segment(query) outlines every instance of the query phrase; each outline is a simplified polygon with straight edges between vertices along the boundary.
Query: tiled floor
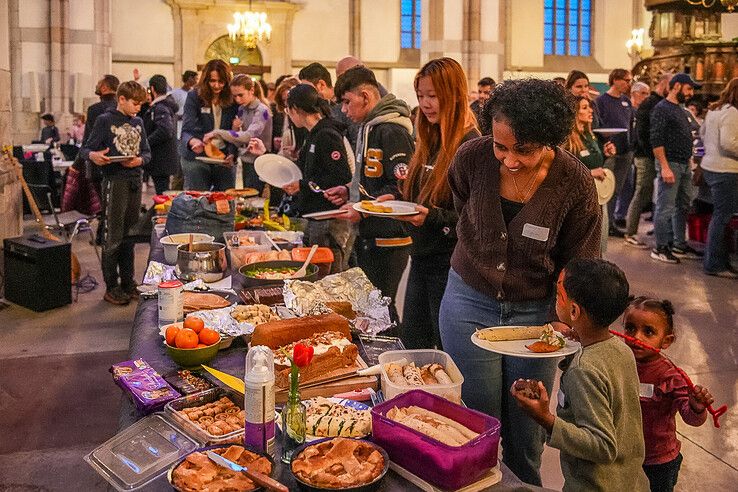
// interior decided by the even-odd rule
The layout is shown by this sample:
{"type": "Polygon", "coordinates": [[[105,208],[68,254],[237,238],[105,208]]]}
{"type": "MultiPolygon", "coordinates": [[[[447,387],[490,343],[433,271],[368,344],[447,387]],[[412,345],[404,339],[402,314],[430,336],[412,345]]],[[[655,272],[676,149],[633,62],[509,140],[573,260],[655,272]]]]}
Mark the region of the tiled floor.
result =
{"type": "MultiPolygon", "coordinates": [[[[77,490],[105,490],[104,482],[82,460],[82,456],[117,431],[119,391],[107,375],[109,364],[120,360],[127,350],[131,323],[136,306],[114,307],[102,302],[103,286],[92,292],[81,296],[76,304],[44,313],[35,313],[13,305],[0,311],[1,342],[0,347],[0,373],[38,387],[39,398],[29,407],[24,399],[32,398],[33,392],[13,381],[3,384],[0,377],[0,410],[4,413],[20,408],[33,408],[32,413],[19,420],[15,433],[2,435],[0,450],[0,490],[24,491],[77,490]],[[90,395],[83,387],[95,383],[105,403],[92,408],[98,413],[90,428],[68,429],[69,423],[84,416],[86,402],[74,400],[81,394],[90,395]],[[76,378],[70,381],[70,368],[78,367],[76,378]],[[58,405],[57,399],[70,399],[69,405],[58,405]],[[45,432],[49,439],[41,439],[45,432]]],[[[718,404],[728,403],[730,411],[722,420],[722,429],[716,429],[708,424],[698,428],[679,425],[685,459],[677,489],[684,491],[707,490],[734,490],[738,479],[738,343],[738,282],[704,276],[697,262],[686,262],[677,266],[661,264],[650,259],[647,252],[626,247],[619,241],[611,240],[607,258],[621,266],[629,277],[633,293],[655,295],[671,299],[677,310],[676,321],[677,341],[668,351],[668,355],[689,373],[697,384],[704,384],[712,391],[718,404]]],[[[544,454],[544,486],[560,490],[562,483],[557,451],[547,448],[544,454]]],[[[80,239],[75,247],[85,271],[90,271],[101,282],[101,275],[90,246],[80,239]]],[[[141,272],[147,253],[145,244],[137,247],[137,271],[141,272]]]]}

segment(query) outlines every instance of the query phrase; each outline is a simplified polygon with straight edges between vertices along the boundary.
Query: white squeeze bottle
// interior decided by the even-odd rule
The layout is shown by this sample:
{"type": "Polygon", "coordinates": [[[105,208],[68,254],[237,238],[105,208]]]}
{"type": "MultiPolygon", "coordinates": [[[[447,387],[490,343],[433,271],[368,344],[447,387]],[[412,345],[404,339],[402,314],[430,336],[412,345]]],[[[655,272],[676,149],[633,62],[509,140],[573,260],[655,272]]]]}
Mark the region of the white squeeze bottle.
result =
{"type": "Polygon", "coordinates": [[[245,399],[244,403],[245,415],[245,427],[244,442],[247,446],[274,456],[275,422],[274,356],[272,350],[265,346],[253,346],[247,353],[244,379],[245,385],[245,399]]]}

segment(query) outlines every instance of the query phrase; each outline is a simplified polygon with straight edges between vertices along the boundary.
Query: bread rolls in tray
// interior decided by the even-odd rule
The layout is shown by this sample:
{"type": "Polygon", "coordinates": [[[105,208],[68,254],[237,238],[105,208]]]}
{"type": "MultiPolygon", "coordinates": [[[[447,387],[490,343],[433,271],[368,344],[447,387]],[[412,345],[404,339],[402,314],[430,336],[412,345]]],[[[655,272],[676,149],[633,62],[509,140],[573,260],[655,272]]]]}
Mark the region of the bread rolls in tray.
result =
{"type": "Polygon", "coordinates": [[[403,365],[392,363],[385,364],[386,375],[392,383],[399,386],[416,386],[420,387],[426,385],[449,384],[453,384],[453,382],[443,366],[440,364],[427,364],[421,367],[418,367],[413,362],[403,365]]]}
{"type": "Polygon", "coordinates": [[[389,419],[393,420],[424,434],[440,442],[455,447],[462,446],[478,436],[479,434],[471,430],[460,423],[432,411],[416,406],[410,406],[401,408],[394,407],[388,411],[386,415],[389,419]]]}

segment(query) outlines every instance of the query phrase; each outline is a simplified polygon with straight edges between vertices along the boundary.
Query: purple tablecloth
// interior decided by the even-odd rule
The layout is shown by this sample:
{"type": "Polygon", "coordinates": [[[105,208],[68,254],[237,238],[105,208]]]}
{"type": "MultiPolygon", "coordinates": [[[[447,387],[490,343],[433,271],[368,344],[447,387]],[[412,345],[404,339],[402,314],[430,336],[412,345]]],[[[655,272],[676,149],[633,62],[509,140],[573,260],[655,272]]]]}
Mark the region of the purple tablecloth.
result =
{"type": "MultiPolygon", "coordinates": [[[[138,304],[131,336],[128,358],[133,359],[143,358],[162,375],[179,368],[167,355],[158,330],[157,299],[141,299],[138,304]]],[[[237,339],[231,348],[220,351],[215,359],[209,364],[213,367],[238,377],[243,377],[245,360],[246,347],[241,340],[237,339]]],[[[501,483],[484,490],[495,491],[539,491],[544,489],[523,484],[504,464],[500,463],[503,475],[501,483]]],[[[404,490],[413,491],[420,489],[390,470],[378,490],[387,492],[404,490]]],[[[120,431],[142,418],[128,398],[124,397],[121,404],[120,431]]],[[[297,486],[287,466],[277,461],[274,477],[289,487],[290,490],[297,490],[297,486]]],[[[148,491],[172,491],[164,475],[142,489],[148,491]]],[[[163,251],[153,231],[149,260],[163,261],[163,251]]],[[[281,452],[279,432],[277,438],[277,454],[281,452]]]]}

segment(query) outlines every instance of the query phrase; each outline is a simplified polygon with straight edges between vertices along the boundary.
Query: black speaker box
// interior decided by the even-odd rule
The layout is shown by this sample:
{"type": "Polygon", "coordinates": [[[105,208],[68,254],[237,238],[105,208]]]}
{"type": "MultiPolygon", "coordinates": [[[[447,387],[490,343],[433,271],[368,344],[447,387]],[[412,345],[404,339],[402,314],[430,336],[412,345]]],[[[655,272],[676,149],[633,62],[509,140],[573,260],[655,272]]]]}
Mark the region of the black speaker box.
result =
{"type": "Polygon", "coordinates": [[[44,311],[72,303],[71,280],[71,244],[63,242],[50,240],[34,234],[33,236],[4,239],[5,298],[9,301],[36,311],[44,311]]]}

